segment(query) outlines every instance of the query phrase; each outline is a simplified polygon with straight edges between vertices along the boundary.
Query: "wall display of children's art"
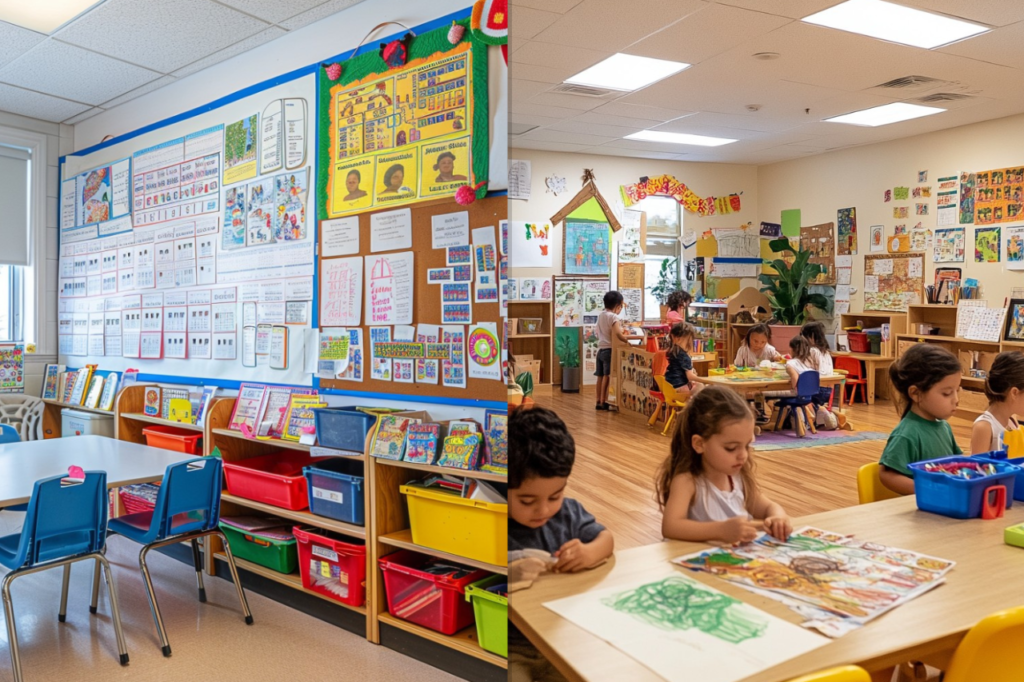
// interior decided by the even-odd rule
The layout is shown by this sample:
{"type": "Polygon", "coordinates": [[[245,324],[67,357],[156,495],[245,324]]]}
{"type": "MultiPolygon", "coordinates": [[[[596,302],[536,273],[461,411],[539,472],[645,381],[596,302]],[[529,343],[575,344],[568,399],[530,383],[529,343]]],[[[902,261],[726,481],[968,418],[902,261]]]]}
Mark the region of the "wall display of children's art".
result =
{"type": "Polygon", "coordinates": [[[611,267],[611,255],[610,246],[611,232],[607,223],[567,221],[564,225],[564,241],[563,245],[564,273],[568,275],[610,275],[611,267]]]}
{"type": "Polygon", "coordinates": [[[593,385],[597,383],[596,370],[596,365],[599,341],[596,329],[596,324],[591,324],[583,326],[582,349],[582,380],[584,385],[593,385]]]}
{"type": "Polygon", "coordinates": [[[1001,227],[979,227],[975,229],[975,262],[980,263],[995,263],[1000,262],[1001,254],[1001,227]]]}
{"type": "Polygon", "coordinates": [[[584,303],[584,294],[585,280],[577,278],[570,278],[554,277],[554,327],[577,327],[583,325],[584,303]]]}
{"type": "Polygon", "coordinates": [[[951,262],[965,262],[965,228],[961,227],[939,228],[934,231],[934,262],[938,263],[951,262]]]}
{"type": "MultiPolygon", "coordinates": [[[[910,236],[908,233],[899,231],[887,239],[887,249],[888,253],[906,253],[910,251],[910,236]]],[[[898,231],[901,226],[896,226],[898,231]]]]}
{"type": "Polygon", "coordinates": [[[536,268],[550,268],[553,264],[550,235],[551,224],[542,222],[530,222],[509,221],[509,267],[536,268]]]}
{"type": "Polygon", "coordinates": [[[641,211],[623,210],[621,222],[622,228],[615,238],[618,245],[618,263],[642,263],[644,258],[644,245],[646,241],[646,213],[641,211]]]}
{"type": "Polygon", "coordinates": [[[1009,341],[1024,341],[1024,299],[1011,299],[1009,302],[1009,314],[1007,315],[1006,326],[1003,339],[1009,341]]]}
{"type": "Polygon", "coordinates": [[[857,232],[856,209],[852,207],[848,208],[839,209],[837,213],[837,223],[838,229],[836,246],[838,255],[856,255],[858,251],[857,232]]]}
{"type": "Polygon", "coordinates": [[[802,226],[800,234],[801,240],[801,248],[811,251],[809,262],[816,263],[822,266],[822,271],[812,283],[817,284],[835,284],[836,279],[835,262],[834,222],[810,226],[802,226]]]}
{"type": "Polygon", "coordinates": [[[683,183],[668,174],[654,177],[645,177],[635,184],[621,186],[620,190],[624,206],[630,207],[648,196],[670,196],[682,205],[685,210],[704,216],[737,212],[741,210],[741,196],[736,193],[725,196],[701,198],[683,183]]]}
{"type": "Polygon", "coordinates": [[[114,372],[135,367],[148,374],[234,381],[249,380],[306,385],[312,380],[303,361],[309,315],[277,320],[277,314],[312,300],[316,262],[310,199],[317,187],[309,162],[314,128],[305,106],[316,98],[316,77],[311,68],[288,80],[254,86],[240,97],[226,97],[214,107],[201,107],[192,115],[118,138],[64,158],[61,169],[58,329],[58,348],[61,361],[69,365],[97,364],[114,372]],[[275,352],[252,357],[238,352],[242,305],[260,306],[275,352]],[[100,322],[79,335],[71,322],[76,318],[100,322]],[[164,310],[176,315],[164,321],[164,310]]]}
{"type": "Polygon", "coordinates": [[[601,279],[597,280],[588,280],[584,282],[583,295],[583,325],[596,325],[599,315],[604,309],[604,296],[610,289],[610,282],[606,279],[601,279]]]}
{"type": "Polygon", "coordinates": [[[552,283],[550,279],[544,278],[521,278],[519,285],[519,296],[521,301],[550,301],[552,298],[552,283]]]}
{"type": "Polygon", "coordinates": [[[974,224],[979,225],[1008,222],[1020,220],[1024,211],[1024,167],[1013,167],[979,172],[977,173],[974,191],[974,224]]]}
{"type": "Polygon", "coordinates": [[[904,254],[865,255],[864,272],[864,310],[878,310],[900,312],[906,311],[909,305],[915,305],[923,302],[924,279],[924,253],[908,253],[904,254]]]}
{"type": "Polygon", "coordinates": [[[870,253],[884,253],[886,250],[884,230],[884,225],[872,225],[870,228],[870,253]]]}
{"type": "Polygon", "coordinates": [[[1011,270],[1024,270],[1024,227],[1021,226],[1005,227],[1005,259],[1006,267],[1011,270]]]}
{"type": "MultiPolygon", "coordinates": [[[[450,26],[444,26],[403,40],[408,59],[400,66],[389,66],[376,49],[348,59],[324,63],[319,70],[318,125],[320,191],[318,204],[326,218],[454,196],[457,189],[466,184],[477,190],[477,198],[484,198],[489,177],[490,118],[488,104],[488,48],[467,30],[455,45],[448,40],[450,26]]],[[[468,19],[456,23],[468,27],[468,19]]]]}
{"type": "Polygon", "coordinates": [[[975,173],[963,172],[960,174],[959,191],[959,224],[973,224],[974,220],[976,193],[977,176],[975,173]]]}
{"type": "Polygon", "coordinates": [[[644,288],[645,266],[643,263],[619,263],[617,270],[616,287],[622,289],[644,288]]]}

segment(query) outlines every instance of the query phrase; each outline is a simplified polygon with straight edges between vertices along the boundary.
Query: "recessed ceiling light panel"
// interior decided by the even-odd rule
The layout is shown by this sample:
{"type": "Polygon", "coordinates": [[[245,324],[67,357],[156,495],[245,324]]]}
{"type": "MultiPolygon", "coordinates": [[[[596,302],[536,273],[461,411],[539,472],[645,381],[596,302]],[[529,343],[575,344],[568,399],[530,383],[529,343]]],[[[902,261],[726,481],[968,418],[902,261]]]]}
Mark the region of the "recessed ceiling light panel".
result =
{"type": "Polygon", "coordinates": [[[105,0],[0,0],[0,20],[41,33],[49,35],[59,28],[103,2],[105,0]]]}
{"type": "Polygon", "coordinates": [[[689,68],[690,64],[617,53],[593,66],[567,79],[566,83],[604,88],[622,91],[631,91],[639,89],[689,68]]]}
{"type": "Polygon", "coordinates": [[[735,142],[735,139],[713,137],[707,136],[651,130],[645,130],[624,137],[625,139],[700,146],[715,147],[735,142]]]}
{"type": "Polygon", "coordinates": [[[972,37],[991,30],[985,26],[880,0],[848,0],[840,4],[803,18],[803,22],[846,31],[901,44],[930,49],[972,37]]]}
{"type": "Polygon", "coordinates": [[[903,102],[898,102],[858,111],[843,115],[825,119],[826,122],[841,123],[860,126],[875,127],[936,114],[946,111],[946,109],[911,104],[903,102]]]}

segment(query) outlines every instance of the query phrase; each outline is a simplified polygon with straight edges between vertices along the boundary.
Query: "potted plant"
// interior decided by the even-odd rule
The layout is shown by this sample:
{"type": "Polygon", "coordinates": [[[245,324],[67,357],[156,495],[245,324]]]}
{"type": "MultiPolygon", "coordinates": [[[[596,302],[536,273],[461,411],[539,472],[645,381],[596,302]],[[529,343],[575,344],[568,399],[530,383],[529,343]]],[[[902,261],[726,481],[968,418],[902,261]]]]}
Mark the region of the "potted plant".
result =
{"type": "Polygon", "coordinates": [[[779,257],[769,263],[775,270],[775,274],[761,274],[758,279],[764,286],[759,290],[765,294],[771,303],[775,322],[772,326],[772,343],[782,354],[787,352],[789,340],[798,334],[801,327],[807,319],[810,308],[816,308],[829,314],[831,306],[825,295],[809,292],[810,283],[822,272],[822,265],[809,262],[811,251],[804,249],[794,249],[788,238],[773,239],[769,244],[772,252],[777,254],[785,252],[793,254],[792,264],[779,257]]]}
{"type": "Polygon", "coordinates": [[[659,304],[661,320],[666,320],[668,298],[673,292],[683,290],[678,268],[678,258],[667,258],[662,260],[658,275],[658,281],[650,290],[651,294],[656,298],[659,304]]]}
{"type": "Polygon", "coordinates": [[[562,370],[562,391],[578,393],[580,389],[581,378],[580,359],[579,349],[570,336],[564,335],[558,338],[556,344],[556,351],[562,370]]]}

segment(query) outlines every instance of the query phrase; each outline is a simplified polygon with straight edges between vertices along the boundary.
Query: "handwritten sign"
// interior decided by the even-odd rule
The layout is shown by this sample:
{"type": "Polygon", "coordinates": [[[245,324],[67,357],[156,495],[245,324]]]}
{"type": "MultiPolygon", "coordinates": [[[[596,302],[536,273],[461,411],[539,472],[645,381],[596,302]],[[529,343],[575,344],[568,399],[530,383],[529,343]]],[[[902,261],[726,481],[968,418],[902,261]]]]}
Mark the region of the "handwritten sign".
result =
{"type": "Polygon", "coordinates": [[[362,287],[363,277],[363,260],[358,257],[347,258],[327,259],[322,261],[320,308],[320,326],[358,326],[361,322],[362,287]]]}

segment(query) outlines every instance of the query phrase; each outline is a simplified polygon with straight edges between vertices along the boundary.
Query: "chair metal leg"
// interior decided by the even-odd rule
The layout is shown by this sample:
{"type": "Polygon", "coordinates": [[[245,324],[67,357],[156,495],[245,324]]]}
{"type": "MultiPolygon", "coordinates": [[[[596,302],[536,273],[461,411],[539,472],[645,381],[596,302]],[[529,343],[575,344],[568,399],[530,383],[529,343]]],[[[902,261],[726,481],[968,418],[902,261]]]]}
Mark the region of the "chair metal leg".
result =
{"type": "Polygon", "coordinates": [[[97,612],[98,599],[101,576],[100,577],[101,569],[101,564],[99,560],[96,560],[94,569],[92,593],[91,604],[89,609],[91,614],[96,614],[97,612]]]}
{"type": "Polygon", "coordinates": [[[18,575],[15,573],[10,573],[4,578],[2,584],[2,597],[9,643],[10,657],[11,655],[14,682],[22,682],[23,679],[22,674],[13,607],[10,590],[11,581],[18,575]]]}
{"type": "Polygon", "coordinates": [[[96,557],[103,567],[110,601],[112,618],[118,645],[119,656],[119,660],[122,666],[129,664],[129,658],[122,626],[116,592],[112,576],[112,572],[106,557],[101,554],[97,554],[96,557]]]}
{"type": "Polygon", "coordinates": [[[192,552],[197,579],[199,596],[199,601],[203,603],[207,601],[206,593],[203,581],[203,568],[198,543],[198,539],[194,538],[191,541],[192,552]]]}
{"type": "Polygon", "coordinates": [[[218,536],[223,543],[228,565],[237,591],[245,619],[246,624],[253,624],[253,618],[242,587],[229,543],[225,535],[218,531],[213,534],[218,536]]]}
{"type": "Polygon", "coordinates": [[[140,553],[139,561],[140,567],[148,593],[152,613],[160,641],[163,654],[166,658],[171,655],[171,649],[158,605],[156,596],[151,577],[146,562],[146,557],[152,546],[145,546],[140,553]]]}
{"type": "Polygon", "coordinates": [[[71,564],[65,564],[63,572],[62,587],[60,606],[58,617],[58,621],[62,623],[66,622],[66,611],[69,587],[71,564]]]}

